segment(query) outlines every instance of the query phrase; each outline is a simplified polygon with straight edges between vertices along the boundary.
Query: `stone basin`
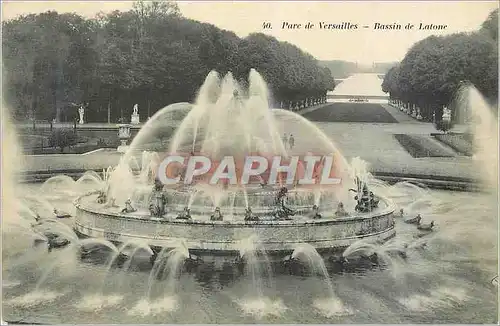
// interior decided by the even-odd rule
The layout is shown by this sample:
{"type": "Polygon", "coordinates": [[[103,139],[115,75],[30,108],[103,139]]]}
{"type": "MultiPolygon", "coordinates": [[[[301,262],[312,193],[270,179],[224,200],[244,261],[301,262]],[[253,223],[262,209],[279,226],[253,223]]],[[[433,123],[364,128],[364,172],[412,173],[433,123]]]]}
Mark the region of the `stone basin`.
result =
{"type": "Polygon", "coordinates": [[[148,245],[156,252],[165,247],[173,248],[184,242],[191,253],[205,260],[233,261],[240,255],[240,241],[254,236],[272,259],[281,259],[292,252],[300,244],[306,243],[313,246],[323,256],[339,255],[350,245],[362,239],[377,242],[384,242],[395,236],[393,212],[396,206],[390,201],[381,197],[381,207],[369,213],[357,213],[347,217],[313,219],[304,215],[294,216],[294,220],[268,220],[252,221],[236,220],[210,221],[208,216],[203,219],[183,220],[176,220],[173,214],[160,218],[149,217],[148,212],[121,213],[118,207],[111,209],[95,203],[97,195],[89,194],[78,198],[75,202],[76,212],[74,229],[81,236],[105,239],[115,243],[138,242],[148,245]]]}

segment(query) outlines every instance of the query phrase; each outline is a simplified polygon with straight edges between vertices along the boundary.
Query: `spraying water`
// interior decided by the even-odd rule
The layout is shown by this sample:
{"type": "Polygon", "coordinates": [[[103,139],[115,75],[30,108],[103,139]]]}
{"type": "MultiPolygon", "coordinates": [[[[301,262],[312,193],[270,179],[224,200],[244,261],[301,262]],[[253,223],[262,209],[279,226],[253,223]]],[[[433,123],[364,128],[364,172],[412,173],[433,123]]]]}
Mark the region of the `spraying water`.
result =
{"type": "Polygon", "coordinates": [[[341,300],[336,294],[333,287],[330,277],[323,259],[312,245],[304,243],[297,246],[293,252],[291,257],[305,263],[312,273],[320,276],[324,281],[327,291],[326,296],[314,299],[313,305],[320,313],[328,317],[347,315],[351,313],[349,308],[344,305],[341,300]]]}
{"type": "Polygon", "coordinates": [[[177,244],[177,247],[173,248],[164,247],[158,254],[153,267],[149,275],[146,293],[144,298],[138,301],[134,307],[127,313],[130,315],[136,315],[143,316],[154,315],[166,312],[170,312],[176,310],[178,306],[177,289],[177,281],[185,261],[190,256],[186,245],[183,241],[177,244]],[[160,287],[164,290],[159,296],[153,297],[153,288],[157,283],[158,275],[168,273],[165,287],[160,287]]]}
{"type": "Polygon", "coordinates": [[[247,290],[244,297],[236,300],[240,307],[245,313],[261,318],[267,315],[280,315],[286,308],[280,300],[273,300],[264,294],[264,288],[272,289],[274,286],[272,276],[272,267],[268,256],[265,250],[259,243],[259,238],[255,235],[239,241],[239,245],[240,256],[245,265],[244,272],[245,276],[250,277],[247,290]]]}
{"type": "Polygon", "coordinates": [[[481,171],[481,179],[486,186],[496,189],[498,181],[498,118],[494,113],[493,109],[478,90],[471,83],[466,83],[457,90],[458,105],[457,110],[460,112],[468,112],[470,120],[470,125],[473,136],[473,141],[475,149],[475,154],[473,157],[481,171]]]}
{"type": "Polygon", "coordinates": [[[50,275],[58,268],[68,263],[68,256],[73,263],[76,256],[75,250],[77,246],[70,244],[59,253],[59,257],[46,268],[45,271],[37,282],[35,289],[35,292],[40,292],[41,287],[44,285],[50,275]]]}
{"type": "Polygon", "coordinates": [[[159,253],[156,259],[148,279],[148,288],[145,296],[150,302],[152,299],[153,287],[157,280],[160,273],[168,272],[167,283],[167,289],[169,294],[172,295],[175,293],[175,281],[179,274],[184,261],[189,257],[189,252],[187,248],[184,242],[177,244],[177,247],[173,248],[164,247],[159,253]]]}
{"type": "Polygon", "coordinates": [[[117,261],[120,257],[120,255],[126,254],[127,256],[126,260],[122,269],[127,270],[130,265],[132,260],[139,249],[145,250],[148,254],[153,255],[152,249],[145,243],[135,241],[131,241],[124,244],[117,249],[108,260],[105,266],[105,272],[104,277],[102,281],[101,290],[100,292],[104,295],[104,291],[105,283],[107,276],[112,275],[111,268],[115,265],[117,261]]]}
{"type": "Polygon", "coordinates": [[[291,257],[294,259],[298,259],[304,262],[307,266],[311,270],[313,274],[319,274],[324,280],[326,286],[328,290],[328,296],[333,297],[335,296],[333,287],[330,278],[329,274],[326,267],[323,259],[312,245],[304,243],[297,246],[293,252],[291,257]]]}

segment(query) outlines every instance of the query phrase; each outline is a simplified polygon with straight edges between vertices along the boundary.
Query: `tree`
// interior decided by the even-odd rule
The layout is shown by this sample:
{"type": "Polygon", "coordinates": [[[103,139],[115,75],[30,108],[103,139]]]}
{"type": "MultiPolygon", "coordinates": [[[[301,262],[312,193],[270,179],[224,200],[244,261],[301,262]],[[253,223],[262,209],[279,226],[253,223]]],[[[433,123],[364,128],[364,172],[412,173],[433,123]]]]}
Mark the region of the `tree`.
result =
{"type": "Polygon", "coordinates": [[[128,117],[135,103],[148,110],[140,110],[140,114],[146,111],[148,118],[160,108],[175,102],[192,101],[208,73],[213,69],[223,74],[230,71],[239,80],[247,80],[250,69],[255,68],[264,76],[274,100],[284,102],[289,106],[293,105],[308,106],[326,98],[326,92],[336,86],[328,68],[323,68],[314,57],[291,44],[258,32],[240,40],[233,32],[222,30],[210,24],[202,23],[182,17],[176,4],[170,1],[137,1],[130,11],[99,14],[94,19],[86,19],[74,14],[62,14],[52,11],[36,15],[23,16],[3,23],[4,77],[4,94],[17,119],[33,118],[48,120],[71,120],[77,115],[75,105],[88,102],[86,113],[88,121],[115,121],[119,118],[128,117]]]}
{"type": "Polygon", "coordinates": [[[174,2],[169,0],[159,1],[148,1],[141,0],[133,2],[133,12],[142,24],[146,24],[146,20],[151,19],[162,18],[173,15],[176,16],[181,16],[180,11],[178,5],[174,2]]]}
{"type": "Polygon", "coordinates": [[[498,27],[499,29],[498,20],[498,14],[499,10],[497,9],[490,13],[487,19],[482,23],[481,27],[480,32],[492,38],[493,40],[498,42],[498,27]]]}
{"type": "MultiPolygon", "coordinates": [[[[473,84],[486,96],[490,98],[497,96],[498,79],[496,72],[498,61],[498,51],[494,42],[489,38],[479,33],[466,34],[460,33],[446,36],[431,36],[415,44],[408,52],[399,66],[392,69],[385,76],[382,87],[385,92],[390,92],[392,98],[396,98],[406,103],[415,104],[422,108],[422,115],[428,119],[439,108],[448,104],[463,81],[469,81],[473,84]]],[[[451,116],[456,116],[454,111],[451,116]]]]}
{"type": "Polygon", "coordinates": [[[16,117],[24,118],[28,116],[46,119],[55,118],[59,120],[63,111],[70,103],[83,101],[85,91],[91,83],[91,74],[95,55],[90,48],[91,42],[91,31],[88,21],[75,14],[61,14],[51,11],[37,15],[23,16],[3,23],[4,33],[3,43],[4,55],[4,68],[7,84],[6,94],[17,110],[16,117]]]}
{"type": "Polygon", "coordinates": [[[3,86],[3,92],[15,118],[29,118],[34,117],[34,113],[32,109],[35,95],[35,86],[33,82],[36,57],[36,52],[31,50],[37,47],[36,42],[29,42],[28,34],[31,26],[31,22],[35,16],[24,16],[15,20],[9,21],[3,23],[3,36],[2,40],[3,56],[3,75],[5,79],[3,86]]]}
{"type": "Polygon", "coordinates": [[[413,45],[398,66],[390,69],[383,79],[382,90],[389,93],[391,98],[399,100],[406,103],[418,105],[422,110],[422,115],[429,120],[434,114],[438,124],[442,113],[443,106],[448,105],[452,112],[452,117],[456,118],[455,105],[449,105],[464,81],[470,82],[487,98],[492,102],[496,102],[498,95],[498,8],[490,14],[478,32],[468,33],[461,33],[445,36],[431,36],[413,45]]]}

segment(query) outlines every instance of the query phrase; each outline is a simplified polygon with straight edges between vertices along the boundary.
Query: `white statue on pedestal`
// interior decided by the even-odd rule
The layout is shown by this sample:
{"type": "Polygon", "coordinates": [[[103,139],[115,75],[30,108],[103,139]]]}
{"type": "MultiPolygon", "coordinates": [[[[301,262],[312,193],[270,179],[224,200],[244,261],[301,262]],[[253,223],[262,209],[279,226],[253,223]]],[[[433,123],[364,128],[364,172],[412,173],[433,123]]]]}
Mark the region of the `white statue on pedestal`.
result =
{"type": "Polygon", "coordinates": [[[452,122],[451,121],[452,115],[451,110],[444,106],[443,111],[441,118],[440,124],[438,129],[444,131],[445,133],[449,131],[450,130],[452,126],[452,122]]]}
{"type": "Polygon", "coordinates": [[[135,104],[133,108],[133,112],[131,116],[131,124],[139,124],[140,122],[140,118],[138,112],[138,104],[135,104]]]}
{"type": "Polygon", "coordinates": [[[446,122],[450,122],[451,120],[451,110],[446,107],[443,108],[442,120],[446,122]]]}
{"type": "Polygon", "coordinates": [[[421,114],[421,109],[419,108],[417,108],[417,120],[422,120],[423,118],[421,114]]]}
{"type": "Polygon", "coordinates": [[[82,104],[78,110],[79,116],[79,124],[84,124],[84,116],[85,110],[83,105],[82,104]]]}

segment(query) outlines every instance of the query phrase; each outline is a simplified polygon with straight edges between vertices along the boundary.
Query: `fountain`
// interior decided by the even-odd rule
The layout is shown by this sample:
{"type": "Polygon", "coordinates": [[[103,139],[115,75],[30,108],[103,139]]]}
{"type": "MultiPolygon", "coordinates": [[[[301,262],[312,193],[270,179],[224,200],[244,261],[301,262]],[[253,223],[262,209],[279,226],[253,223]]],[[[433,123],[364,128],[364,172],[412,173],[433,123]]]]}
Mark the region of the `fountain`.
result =
{"type": "MultiPolygon", "coordinates": [[[[484,193],[462,193],[431,190],[409,182],[390,184],[373,178],[364,161],[356,157],[348,163],[329,139],[315,125],[292,112],[268,108],[267,90],[259,75],[252,70],[249,89],[243,89],[228,75],[221,81],[215,72],[208,76],[195,104],[179,103],[163,109],[147,121],[118,164],[99,173],[89,171],[76,181],[66,176],[56,176],[41,184],[17,184],[9,178],[4,179],[3,198],[8,205],[2,205],[3,265],[3,317],[7,322],[52,323],[166,322],[171,323],[251,323],[260,318],[266,323],[383,323],[434,320],[441,322],[490,322],[496,317],[497,253],[494,243],[498,240],[496,198],[486,193],[495,180],[497,160],[490,158],[492,137],[486,137],[488,128],[480,128],[474,133],[478,149],[474,161],[484,174],[484,193]],[[281,142],[283,131],[275,121],[282,121],[293,129],[297,152],[321,156],[335,153],[335,176],[341,177],[341,184],[320,186],[286,182],[287,177],[278,173],[274,185],[266,175],[252,183],[199,183],[164,185],[158,177],[158,167],[164,157],[176,153],[189,157],[202,153],[220,163],[226,155],[235,157],[236,167],[247,153],[291,157],[281,142]],[[416,226],[403,221],[418,214],[427,223],[436,220],[436,228],[422,236],[416,226]],[[283,272],[287,266],[297,262],[305,266],[306,276],[283,272]],[[237,277],[223,281],[216,267],[228,266],[237,277]],[[68,212],[72,217],[59,220],[53,213],[54,209],[68,212]],[[394,224],[393,211],[405,212],[394,224]],[[55,238],[61,247],[46,248],[55,238]]],[[[464,101],[487,107],[475,88],[465,88],[464,101]]],[[[17,162],[1,165],[5,176],[21,165],[17,162]]],[[[487,110],[476,112],[483,123],[492,121],[487,110]]],[[[318,172],[303,165],[301,174],[318,172]]],[[[7,137],[7,144],[16,144],[7,137]]]]}
{"type": "MultiPolygon", "coordinates": [[[[238,242],[254,235],[258,236],[264,249],[271,252],[272,260],[278,261],[293,251],[299,243],[310,243],[323,255],[338,255],[353,242],[368,237],[382,242],[395,236],[393,217],[394,206],[388,199],[376,197],[369,190],[366,181],[366,169],[359,160],[349,165],[334,144],[315,126],[298,115],[289,111],[269,108],[267,87],[263,79],[254,69],[250,71],[248,89],[243,89],[229,73],[221,80],[216,72],[209,73],[194,105],[179,103],[162,109],[149,120],[134,139],[117,168],[112,171],[107,182],[106,193],[86,195],[76,199],[75,229],[80,236],[101,238],[121,243],[142,239],[156,252],[181,240],[185,241],[190,252],[206,262],[216,261],[218,267],[237,258],[238,242]],[[290,156],[282,141],[276,122],[284,116],[296,124],[295,138],[306,138],[311,142],[298,158],[290,156]],[[248,170],[261,168],[261,164],[273,161],[274,156],[287,161],[290,165],[264,171],[256,178],[248,170]],[[200,155],[219,164],[215,171],[208,169],[188,177],[186,171],[197,169],[201,161],[195,161],[200,155]],[[306,175],[321,175],[321,181],[329,179],[330,185],[306,182],[306,175]],[[207,171],[211,181],[218,170],[224,177],[214,184],[201,175],[207,171]],[[177,156],[179,161],[162,166],[162,159],[177,156]],[[171,178],[180,173],[176,183],[166,183],[163,173],[171,178]],[[102,203],[114,201],[120,209],[111,208],[102,203]],[[260,156],[258,162],[248,163],[248,156],[260,156]],[[289,233],[291,226],[296,231],[292,240],[289,233]],[[137,162],[143,162],[137,174],[137,162]],[[319,158],[309,165],[314,156],[319,158]],[[168,146],[164,142],[166,138],[170,139],[168,146]],[[225,171],[234,170],[236,175],[225,171]],[[357,192],[354,196],[349,190],[357,192]]],[[[301,149],[296,147],[293,153],[300,153],[301,149]]]]}

